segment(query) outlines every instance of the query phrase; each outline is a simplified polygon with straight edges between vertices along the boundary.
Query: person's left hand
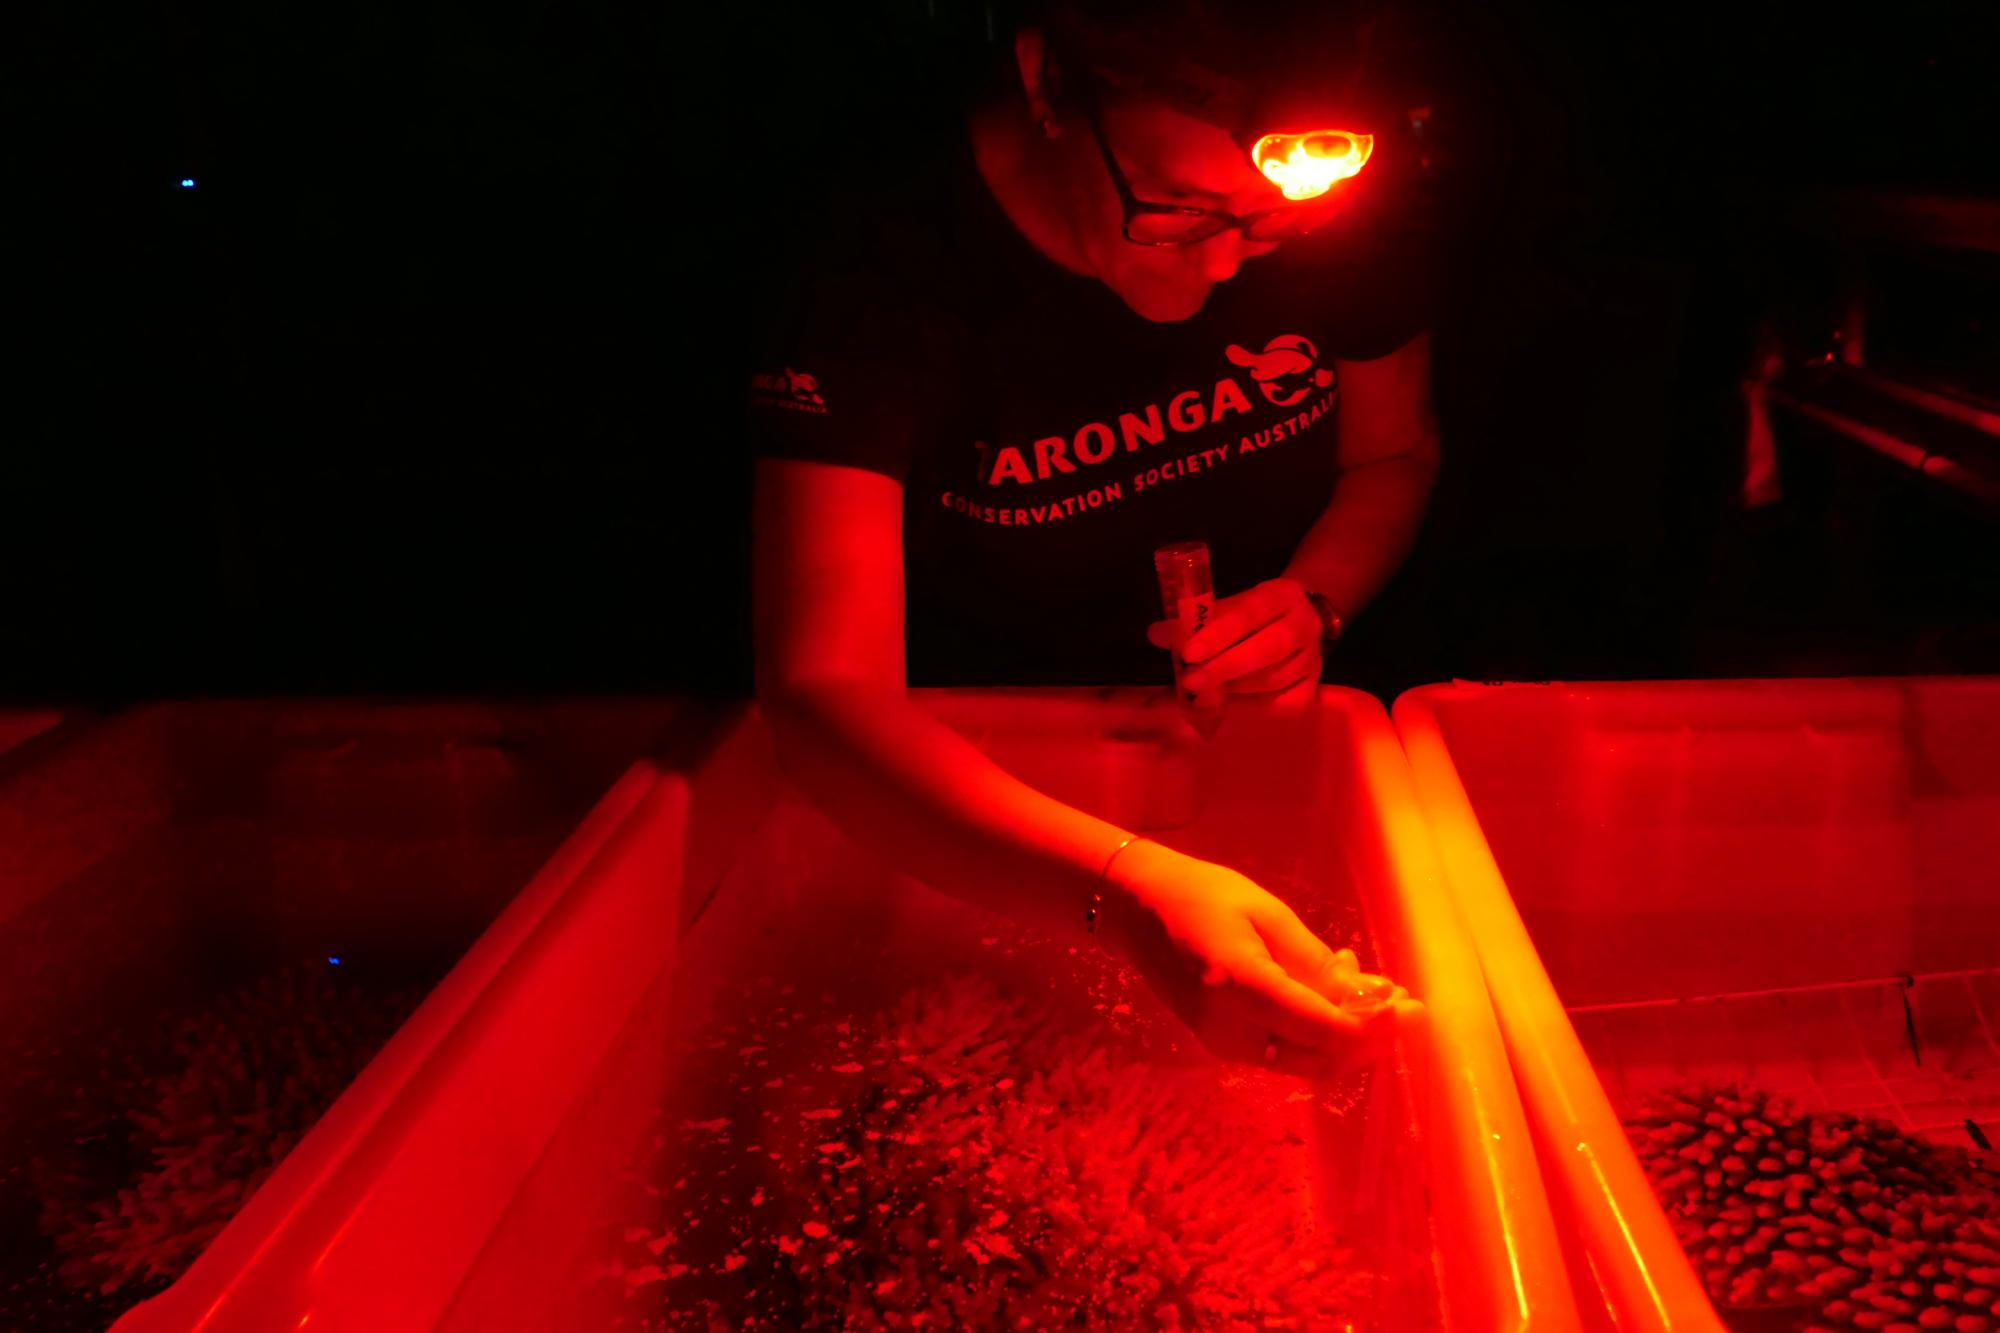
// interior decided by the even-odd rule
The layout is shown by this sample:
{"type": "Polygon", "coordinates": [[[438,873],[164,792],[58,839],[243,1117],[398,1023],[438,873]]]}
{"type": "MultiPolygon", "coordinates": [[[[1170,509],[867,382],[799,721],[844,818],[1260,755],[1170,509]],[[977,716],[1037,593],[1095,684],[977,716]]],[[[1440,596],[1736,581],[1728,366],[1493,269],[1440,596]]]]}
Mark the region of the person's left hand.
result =
{"type": "Polygon", "coordinates": [[[1178,652],[1184,664],[1182,686],[1204,704],[1218,704],[1223,695],[1268,703],[1275,712],[1302,712],[1316,699],[1321,672],[1322,623],[1302,584],[1281,576],[1231,597],[1218,599],[1209,623],[1182,646],[1177,620],[1154,622],[1148,636],[1153,645],[1178,652]]]}

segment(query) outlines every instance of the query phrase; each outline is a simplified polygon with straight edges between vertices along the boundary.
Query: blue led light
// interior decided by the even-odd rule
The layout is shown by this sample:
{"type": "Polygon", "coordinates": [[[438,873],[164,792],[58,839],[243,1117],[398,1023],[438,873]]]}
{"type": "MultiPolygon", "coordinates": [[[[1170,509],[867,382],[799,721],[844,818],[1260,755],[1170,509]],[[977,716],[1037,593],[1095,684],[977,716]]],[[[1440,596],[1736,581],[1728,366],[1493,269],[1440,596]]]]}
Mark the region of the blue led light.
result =
{"type": "Polygon", "coordinates": [[[338,966],[341,964],[341,958],[337,956],[329,956],[327,960],[331,965],[338,966]]]}
{"type": "Polygon", "coordinates": [[[181,179],[179,183],[181,188],[186,189],[191,189],[195,187],[196,183],[195,179],[191,177],[186,177],[181,179]]]}

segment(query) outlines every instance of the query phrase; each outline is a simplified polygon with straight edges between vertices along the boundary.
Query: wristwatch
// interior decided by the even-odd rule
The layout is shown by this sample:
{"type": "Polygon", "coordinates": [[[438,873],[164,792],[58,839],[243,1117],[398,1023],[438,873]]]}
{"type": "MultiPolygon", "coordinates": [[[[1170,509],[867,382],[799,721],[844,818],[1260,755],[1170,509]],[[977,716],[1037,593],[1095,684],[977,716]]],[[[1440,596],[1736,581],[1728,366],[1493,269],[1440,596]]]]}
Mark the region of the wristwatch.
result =
{"type": "Polygon", "coordinates": [[[1321,623],[1323,640],[1328,643],[1336,642],[1343,632],[1344,622],[1330,599],[1317,591],[1307,590],[1306,595],[1317,613],[1321,623]]]}

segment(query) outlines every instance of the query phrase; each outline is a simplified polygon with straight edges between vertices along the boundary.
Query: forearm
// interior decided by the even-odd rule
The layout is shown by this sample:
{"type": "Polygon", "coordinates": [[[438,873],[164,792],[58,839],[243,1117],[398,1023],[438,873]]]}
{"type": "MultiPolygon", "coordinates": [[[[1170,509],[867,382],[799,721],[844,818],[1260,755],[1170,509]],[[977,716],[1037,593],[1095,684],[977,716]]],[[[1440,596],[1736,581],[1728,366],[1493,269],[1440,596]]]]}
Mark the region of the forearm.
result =
{"type": "Polygon", "coordinates": [[[1080,935],[1105,860],[1128,835],[1116,826],[1059,802],[1008,774],[964,739],[911,704],[901,690],[879,684],[824,682],[767,691],[760,703],[773,729],[784,770],[817,806],[859,842],[932,887],[1007,914],[1080,935]]]}
{"type": "Polygon", "coordinates": [[[1329,505],[1300,544],[1284,573],[1328,598],[1344,618],[1352,619],[1373,599],[1410,552],[1419,531],[1435,479],[1437,463],[1422,452],[1396,456],[1347,470],[1338,477],[1329,505]]]}

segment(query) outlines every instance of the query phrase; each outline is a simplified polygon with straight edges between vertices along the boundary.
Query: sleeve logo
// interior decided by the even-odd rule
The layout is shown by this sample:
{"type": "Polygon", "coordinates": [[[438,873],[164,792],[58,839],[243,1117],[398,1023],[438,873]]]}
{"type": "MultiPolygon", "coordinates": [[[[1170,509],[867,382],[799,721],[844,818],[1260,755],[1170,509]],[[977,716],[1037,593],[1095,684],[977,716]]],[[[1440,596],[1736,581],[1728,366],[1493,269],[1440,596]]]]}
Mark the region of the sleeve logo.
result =
{"type": "Polygon", "coordinates": [[[759,372],[751,376],[751,396],[753,404],[816,414],[826,414],[829,410],[821,394],[816,376],[786,367],[777,373],[759,372]]]}

